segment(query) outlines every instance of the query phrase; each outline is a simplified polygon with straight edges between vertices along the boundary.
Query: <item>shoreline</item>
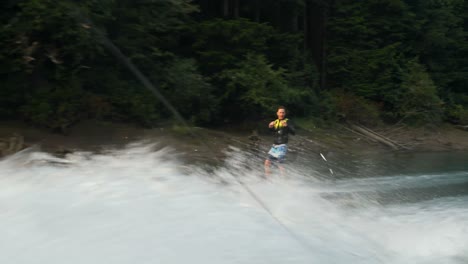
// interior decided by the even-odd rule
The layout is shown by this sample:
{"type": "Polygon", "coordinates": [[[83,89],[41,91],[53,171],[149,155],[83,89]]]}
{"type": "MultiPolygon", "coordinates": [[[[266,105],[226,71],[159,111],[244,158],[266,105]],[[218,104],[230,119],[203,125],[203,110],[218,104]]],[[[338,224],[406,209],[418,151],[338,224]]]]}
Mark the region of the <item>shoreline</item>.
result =
{"type": "MultiPolygon", "coordinates": [[[[159,142],[162,147],[169,146],[185,153],[195,151],[198,157],[213,151],[213,150],[204,149],[202,141],[208,140],[210,145],[220,154],[228,145],[251,146],[268,145],[270,139],[268,135],[258,131],[255,127],[250,131],[245,128],[236,128],[231,126],[217,129],[195,128],[204,138],[194,138],[186,128],[163,127],[148,129],[125,123],[113,123],[89,120],[81,123],[71,128],[69,135],[56,134],[44,129],[35,128],[20,122],[0,122],[0,138],[4,142],[15,136],[21,138],[22,149],[36,145],[43,151],[59,155],[77,151],[100,151],[106,148],[120,148],[134,142],[141,141],[159,142]]],[[[318,151],[337,151],[345,153],[426,152],[441,152],[468,151],[468,132],[446,124],[429,129],[425,128],[397,127],[383,126],[371,129],[376,132],[408,148],[401,150],[393,150],[383,144],[361,134],[353,132],[338,123],[335,127],[331,128],[298,129],[298,136],[291,136],[291,145],[301,146],[307,148],[312,148],[318,151]]],[[[3,153],[4,156],[12,153],[3,153]]],[[[0,148],[0,158],[2,153],[0,148]]]]}

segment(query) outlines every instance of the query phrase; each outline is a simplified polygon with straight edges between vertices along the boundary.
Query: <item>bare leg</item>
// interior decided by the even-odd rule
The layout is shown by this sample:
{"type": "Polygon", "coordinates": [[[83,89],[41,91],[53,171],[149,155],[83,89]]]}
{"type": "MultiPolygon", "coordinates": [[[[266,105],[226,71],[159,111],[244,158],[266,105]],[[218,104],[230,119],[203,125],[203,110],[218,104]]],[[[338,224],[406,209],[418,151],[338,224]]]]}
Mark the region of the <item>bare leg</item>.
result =
{"type": "Polygon", "coordinates": [[[279,171],[280,169],[281,176],[285,176],[285,170],[284,166],[280,165],[278,165],[279,171]]]}
{"type": "Polygon", "coordinates": [[[265,171],[265,175],[268,176],[271,174],[270,168],[271,164],[270,160],[266,159],[268,160],[265,160],[264,167],[265,171]]]}

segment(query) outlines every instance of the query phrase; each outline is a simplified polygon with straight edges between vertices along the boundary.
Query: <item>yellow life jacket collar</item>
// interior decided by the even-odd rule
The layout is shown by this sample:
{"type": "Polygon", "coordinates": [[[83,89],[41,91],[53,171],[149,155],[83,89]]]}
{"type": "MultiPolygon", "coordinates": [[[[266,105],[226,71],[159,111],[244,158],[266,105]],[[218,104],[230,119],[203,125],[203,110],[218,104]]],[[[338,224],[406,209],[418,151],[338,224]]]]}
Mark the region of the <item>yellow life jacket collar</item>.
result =
{"type": "Polygon", "coordinates": [[[276,119],[275,121],[274,128],[277,129],[282,128],[283,126],[281,121],[289,121],[287,120],[289,119],[285,118],[281,120],[280,119],[276,119]]]}

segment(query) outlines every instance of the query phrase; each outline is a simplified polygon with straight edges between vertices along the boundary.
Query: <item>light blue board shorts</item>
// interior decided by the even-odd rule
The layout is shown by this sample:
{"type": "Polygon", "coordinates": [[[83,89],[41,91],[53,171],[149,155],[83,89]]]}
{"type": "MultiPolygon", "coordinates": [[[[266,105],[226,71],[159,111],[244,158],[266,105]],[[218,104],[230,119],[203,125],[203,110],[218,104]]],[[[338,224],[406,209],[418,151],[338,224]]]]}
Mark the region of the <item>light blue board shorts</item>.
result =
{"type": "Polygon", "coordinates": [[[287,152],[288,148],[286,144],[282,144],[278,145],[272,145],[272,146],[268,153],[268,157],[267,159],[271,161],[276,161],[281,163],[285,161],[285,156],[287,152]]]}

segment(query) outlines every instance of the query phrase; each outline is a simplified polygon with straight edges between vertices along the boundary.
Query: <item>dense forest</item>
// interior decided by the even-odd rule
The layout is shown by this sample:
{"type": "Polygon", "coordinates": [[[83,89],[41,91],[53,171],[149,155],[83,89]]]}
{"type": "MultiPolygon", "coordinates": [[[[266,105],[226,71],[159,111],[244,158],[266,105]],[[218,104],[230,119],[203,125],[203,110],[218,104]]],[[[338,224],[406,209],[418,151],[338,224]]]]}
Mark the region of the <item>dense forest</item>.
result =
{"type": "Polygon", "coordinates": [[[339,0],[74,0],[5,0],[0,3],[0,120],[23,120],[31,124],[61,131],[84,119],[132,122],[151,127],[172,117],[172,113],[155,94],[148,90],[110,46],[115,47],[142,72],[160,93],[191,123],[206,126],[260,119],[272,115],[278,105],[285,105],[292,115],[319,122],[333,122],[344,120],[369,124],[406,122],[414,125],[442,123],[468,124],[468,0],[375,0],[361,1],[339,0]]]}

